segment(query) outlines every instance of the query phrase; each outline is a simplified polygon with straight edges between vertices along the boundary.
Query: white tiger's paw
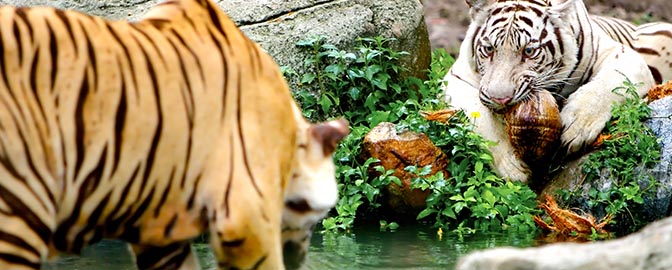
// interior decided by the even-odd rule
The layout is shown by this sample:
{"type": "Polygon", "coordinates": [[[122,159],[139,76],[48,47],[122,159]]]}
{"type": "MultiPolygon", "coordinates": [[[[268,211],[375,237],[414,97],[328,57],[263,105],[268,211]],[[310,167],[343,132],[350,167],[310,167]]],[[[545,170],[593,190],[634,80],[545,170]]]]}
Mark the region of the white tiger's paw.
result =
{"type": "Polygon", "coordinates": [[[495,170],[499,176],[505,179],[515,181],[519,181],[523,183],[527,183],[530,177],[531,173],[527,165],[521,160],[517,157],[513,151],[502,151],[502,149],[491,149],[493,155],[494,161],[495,170]]]}
{"type": "Polygon", "coordinates": [[[568,154],[577,152],[582,149],[587,145],[592,143],[597,137],[603,129],[611,116],[610,108],[604,108],[600,110],[596,108],[583,107],[576,103],[568,103],[560,113],[563,126],[563,132],[561,136],[561,141],[563,146],[566,147],[568,154]]]}

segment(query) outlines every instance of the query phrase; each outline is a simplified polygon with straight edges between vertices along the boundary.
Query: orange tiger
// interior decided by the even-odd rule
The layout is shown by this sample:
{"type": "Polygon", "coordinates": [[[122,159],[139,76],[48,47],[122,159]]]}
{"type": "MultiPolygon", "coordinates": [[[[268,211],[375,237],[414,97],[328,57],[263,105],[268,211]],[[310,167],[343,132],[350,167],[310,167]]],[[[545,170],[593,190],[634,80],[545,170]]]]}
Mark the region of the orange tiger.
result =
{"type": "Polygon", "coordinates": [[[139,22],[110,21],[79,13],[43,7],[33,8],[0,7],[0,127],[0,269],[38,269],[45,259],[60,252],[78,253],[85,246],[105,238],[121,239],[129,242],[139,269],[199,269],[189,241],[207,232],[220,269],[283,269],[283,244],[289,251],[288,266],[299,266],[303,260],[312,227],[335,204],[337,193],[331,156],[337,144],[348,132],[347,121],[337,120],[315,125],[307,123],[301,115],[276,64],[259,46],[247,38],[211,0],[172,0],[156,6],[139,22]]]}

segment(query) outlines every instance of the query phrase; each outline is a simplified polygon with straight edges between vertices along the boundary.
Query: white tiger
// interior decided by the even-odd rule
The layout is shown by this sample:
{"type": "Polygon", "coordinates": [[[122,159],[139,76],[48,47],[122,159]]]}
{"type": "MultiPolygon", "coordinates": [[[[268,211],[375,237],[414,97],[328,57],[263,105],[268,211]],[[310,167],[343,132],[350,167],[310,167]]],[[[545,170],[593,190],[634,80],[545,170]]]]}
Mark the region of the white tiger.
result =
{"type": "Polygon", "coordinates": [[[446,77],[447,85],[444,90],[447,101],[454,107],[464,109],[466,113],[474,118],[476,132],[497,144],[490,148],[493,154],[495,171],[504,178],[526,182],[530,179],[530,168],[514,154],[514,150],[507,137],[505,121],[499,111],[527,98],[532,89],[546,89],[562,100],[560,116],[563,126],[561,142],[568,153],[575,153],[594,141],[611,116],[611,105],[615,102],[622,102],[623,97],[613,93],[613,89],[620,86],[626,78],[637,84],[637,93],[642,97],[654,83],[654,77],[648,66],[653,70],[658,80],[672,79],[669,51],[672,47],[672,25],[664,23],[649,24],[638,27],[626,22],[609,18],[592,16],[588,13],[582,0],[465,0],[470,7],[471,23],[461,46],[459,56],[446,77]]]}

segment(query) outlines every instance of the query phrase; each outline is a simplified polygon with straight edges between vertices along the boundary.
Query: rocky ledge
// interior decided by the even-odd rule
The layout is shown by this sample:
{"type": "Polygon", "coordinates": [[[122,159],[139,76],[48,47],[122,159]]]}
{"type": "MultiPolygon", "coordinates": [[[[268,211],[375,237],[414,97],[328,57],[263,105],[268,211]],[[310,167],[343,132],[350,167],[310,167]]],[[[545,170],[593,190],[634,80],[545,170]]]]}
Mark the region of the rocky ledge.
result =
{"type": "Polygon", "coordinates": [[[535,248],[498,248],[470,253],[459,260],[456,269],[461,270],[574,270],[582,269],[597,270],[653,270],[672,269],[672,257],[669,253],[672,249],[672,217],[649,224],[640,231],[623,238],[599,242],[585,243],[557,243],[535,248]]]}

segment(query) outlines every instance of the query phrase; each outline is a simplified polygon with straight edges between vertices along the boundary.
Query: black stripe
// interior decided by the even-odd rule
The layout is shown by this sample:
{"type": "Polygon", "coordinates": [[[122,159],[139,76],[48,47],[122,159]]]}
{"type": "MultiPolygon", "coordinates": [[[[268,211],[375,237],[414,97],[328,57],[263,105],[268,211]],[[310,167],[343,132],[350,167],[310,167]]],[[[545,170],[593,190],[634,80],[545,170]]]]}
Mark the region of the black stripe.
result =
{"type": "MultiPolygon", "coordinates": [[[[141,46],[144,58],[147,62],[147,71],[149,76],[148,80],[152,83],[152,90],[155,97],[156,107],[157,125],[152,140],[151,146],[149,151],[145,168],[143,175],[141,192],[143,192],[151,172],[153,168],[157,150],[161,137],[163,126],[163,116],[161,102],[161,97],[159,88],[157,75],[154,68],[154,64],[148,54],[146,48],[141,46]]],[[[162,58],[158,52],[159,51],[155,44],[151,40],[143,31],[137,31],[141,33],[154,48],[161,60],[162,58]]]]}
{"type": "MultiPolygon", "coordinates": [[[[0,60],[0,70],[3,72],[0,72],[0,79],[2,79],[2,82],[5,87],[5,89],[9,89],[8,77],[9,77],[8,71],[6,67],[6,61],[8,61],[8,57],[1,57],[0,60]]],[[[4,45],[5,41],[1,37],[5,35],[0,35],[0,51],[1,55],[5,56],[5,50],[4,45]]],[[[10,90],[8,91],[14,100],[13,95],[10,90]]]]}
{"type": "Polygon", "coordinates": [[[32,43],[34,42],[33,31],[32,25],[27,17],[27,12],[30,12],[30,9],[25,7],[19,7],[15,9],[15,12],[17,16],[20,20],[24,22],[24,24],[27,28],[28,32],[28,36],[30,37],[30,42],[32,43]]]}
{"type": "MultiPolygon", "coordinates": [[[[187,73],[187,69],[183,57],[177,47],[177,45],[173,39],[168,39],[169,44],[170,44],[178,57],[180,69],[184,82],[184,84],[180,92],[182,96],[182,99],[186,116],[188,133],[186,155],[184,163],[184,169],[181,177],[180,186],[179,184],[180,189],[184,189],[189,168],[191,156],[194,119],[194,105],[191,81],[187,73]]],[[[198,58],[192,49],[187,47],[183,40],[178,35],[173,29],[172,34],[180,41],[182,46],[188,50],[191,55],[195,60],[197,64],[196,68],[201,76],[201,81],[204,81],[203,69],[198,58]]]]}
{"type": "Polygon", "coordinates": [[[17,51],[17,55],[20,63],[21,61],[22,63],[23,55],[23,44],[21,41],[21,35],[19,27],[18,29],[17,21],[13,20],[12,21],[12,27],[15,41],[17,45],[16,47],[17,51]]]}
{"type": "Polygon", "coordinates": [[[40,238],[45,245],[49,243],[52,235],[52,230],[29,208],[18,196],[7,189],[2,185],[0,185],[0,194],[2,194],[2,199],[11,210],[13,214],[20,216],[26,223],[40,238]]]}
{"type": "Polygon", "coordinates": [[[530,27],[532,27],[534,25],[532,20],[524,16],[520,16],[520,20],[530,27]]]}
{"type": "MultiPolygon", "coordinates": [[[[90,244],[89,240],[85,242],[84,237],[92,231],[97,229],[101,217],[104,210],[108,204],[111,196],[111,192],[108,192],[106,196],[100,201],[90,201],[85,204],[95,204],[96,207],[89,217],[86,226],[76,235],[74,240],[72,244],[74,250],[80,250],[86,245],[90,244]]],[[[92,240],[101,237],[100,236],[96,237],[93,237],[92,240]]]]}
{"type": "Polygon", "coordinates": [[[28,252],[33,254],[37,257],[41,257],[41,255],[39,251],[33,246],[32,246],[22,238],[4,231],[0,230],[0,241],[7,243],[20,248],[28,252]]]}
{"type": "Polygon", "coordinates": [[[226,108],[229,84],[230,78],[229,79],[228,61],[223,47],[230,47],[228,41],[225,36],[220,36],[225,39],[226,44],[224,46],[220,43],[217,35],[209,30],[210,35],[213,39],[213,42],[217,48],[219,53],[221,54],[221,60],[223,61],[222,65],[223,69],[223,74],[222,76],[224,84],[222,98],[222,102],[221,121],[224,121],[225,117],[226,108]]]}
{"type": "MultiPolygon", "coordinates": [[[[89,198],[97,189],[99,185],[105,165],[105,160],[107,153],[107,144],[103,149],[96,167],[88,174],[78,190],[77,201],[75,209],[68,220],[60,225],[59,230],[62,226],[66,230],[72,227],[77,221],[80,215],[82,206],[86,204],[89,198]]],[[[85,227],[84,231],[80,231],[76,237],[82,237],[82,239],[75,238],[70,244],[69,251],[79,254],[84,245],[83,240],[83,234],[87,232],[85,227]]],[[[87,223],[87,227],[91,225],[87,223]]]]}
{"type": "Polygon", "coordinates": [[[126,185],[119,196],[122,201],[118,202],[108,216],[108,220],[106,222],[106,231],[113,231],[115,232],[119,230],[123,221],[129,216],[132,209],[132,207],[127,208],[125,213],[119,217],[115,218],[119,212],[122,208],[124,200],[126,200],[130,196],[129,192],[136,180],[140,170],[139,164],[134,170],[131,176],[127,182],[126,180],[126,185]]]}
{"type": "Polygon", "coordinates": [[[166,201],[168,196],[170,195],[172,186],[174,181],[175,181],[175,175],[176,169],[174,166],[171,171],[170,178],[168,179],[168,183],[165,189],[161,193],[161,197],[154,209],[154,218],[158,217],[166,201]]]}
{"type": "Polygon", "coordinates": [[[263,263],[264,263],[267,258],[267,255],[262,256],[256,263],[255,263],[251,269],[255,270],[260,268],[263,263]]]}
{"type": "MultiPolygon", "coordinates": [[[[64,28],[68,33],[70,37],[70,40],[74,41],[78,39],[76,39],[72,30],[72,26],[70,23],[68,16],[63,10],[55,9],[54,8],[54,12],[56,16],[56,18],[58,18],[63,22],[65,26],[64,28]]],[[[76,45],[75,48],[76,50],[76,45]]]]}
{"type": "Polygon", "coordinates": [[[75,167],[75,174],[78,174],[84,159],[85,148],[84,141],[85,127],[83,117],[84,117],[83,108],[87,98],[89,90],[89,85],[88,76],[84,75],[81,85],[77,101],[74,115],[75,119],[75,142],[77,149],[77,159],[75,167]]]}
{"type": "MultiPolygon", "coordinates": [[[[260,189],[252,171],[249,161],[245,138],[242,127],[243,123],[242,114],[242,96],[244,91],[241,87],[242,76],[242,72],[238,72],[237,85],[236,89],[238,90],[237,102],[236,109],[236,114],[238,134],[241,144],[243,160],[247,173],[250,178],[251,182],[257,193],[258,197],[264,197],[260,189]]],[[[237,70],[242,70],[239,66],[237,70]]]]}
{"type": "Polygon", "coordinates": [[[154,198],[156,188],[153,186],[149,193],[145,198],[137,209],[134,210],[130,209],[128,210],[133,212],[130,217],[125,223],[125,227],[124,232],[121,237],[123,239],[132,243],[138,243],[140,238],[138,229],[135,224],[138,220],[145,212],[149,207],[154,198]]]}
{"type": "Polygon", "coordinates": [[[113,159],[112,172],[116,172],[118,166],[120,162],[120,156],[123,143],[123,133],[126,120],[127,113],[127,109],[126,82],[125,78],[122,74],[121,79],[121,85],[119,101],[116,112],[115,117],[114,146],[113,159]]]}
{"type": "Polygon", "coordinates": [[[0,252],[0,260],[16,265],[23,265],[31,269],[40,269],[41,263],[42,262],[34,262],[22,257],[20,257],[16,255],[2,252],[0,252]]]}
{"type": "Polygon", "coordinates": [[[648,67],[652,74],[654,79],[657,84],[661,84],[662,82],[662,76],[658,69],[654,67],[650,66],[648,66],[648,67]]]}
{"type": "MultiPolygon", "coordinates": [[[[39,172],[35,166],[34,158],[32,156],[31,151],[28,151],[29,147],[21,129],[19,129],[20,136],[22,137],[21,141],[25,150],[27,154],[26,160],[33,177],[35,181],[38,181],[45,191],[49,200],[51,206],[55,205],[55,198],[48,187],[48,185],[45,180],[39,172]]],[[[42,199],[42,198],[37,195],[33,189],[30,189],[31,193],[32,193],[43,208],[44,209],[49,209],[42,199]]],[[[38,156],[38,161],[40,158],[38,156]]]]}
{"type": "Polygon", "coordinates": [[[198,174],[195,179],[189,199],[187,205],[187,210],[191,210],[193,206],[195,199],[195,198],[200,187],[201,174],[198,174]]]}
{"type": "MultiPolygon", "coordinates": [[[[37,104],[37,108],[40,116],[42,120],[46,123],[47,121],[47,117],[39,95],[39,89],[37,89],[37,78],[39,58],[43,51],[38,47],[36,52],[33,56],[30,71],[29,77],[30,85],[30,89],[34,95],[34,100],[37,104]]],[[[37,126],[38,120],[31,106],[30,112],[34,119],[33,123],[37,131],[41,129],[37,126]]],[[[40,138],[40,143],[45,154],[46,155],[47,150],[49,146],[46,143],[45,138],[40,138]]],[[[52,76],[55,74],[53,70],[51,70],[52,76]]],[[[46,128],[46,133],[50,132],[48,128],[46,128]]],[[[46,29],[52,34],[51,29],[46,29]]],[[[51,82],[54,82],[53,77],[51,82]]],[[[55,58],[54,61],[58,61],[55,58]]]]}
{"type": "MultiPolygon", "coordinates": [[[[57,44],[55,35],[51,25],[47,22],[47,30],[49,34],[49,40],[48,42],[50,50],[51,64],[51,74],[50,79],[51,77],[52,88],[57,76],[59,59],[58,48],[58,44],[57,44]]],[[[53,88],[52,91],[54,90],[53,88]]]]}
{"type": "Polygon", "coordinates": [[[173,214],[173,216],[167,224],[165,225],[164,230],[164,238],[169,238],[171,235],[177,220],[177,214],[173,214]]]}
{"type": "Polygon", "coordinates": [[[137,261],[137,265],[139,269],[152,269],[175,270],[181,266],[191,253],[190,247],[188,244],[180,243],[177,243],[162,247],[149,247],[139,253],[136,257],[137,261]],[[164,259],[169,258],[168,261],[164,259]]]}
{"type": "Polygon", "coordinates": [[[229,174],[227,178],[227,186],[225,191],[224,198],[225,216],[227,219],[230,215],[230,205],[229,201],[230,197],[230,193],[232,186],[234,171],[234,155],[233,144],[234,146],[233,138],[234,137],[230,136],[229,145],[230,152],[229,159],[229,174]]]}
{"type": "Polygon", "coordinates": [[[209,14],[209,18],[212,22],[214,26],[217,30],[221,32],[222,35],[226,35],[224,33],[224,29],[220,20],[218,7],[214,7],[213,8],[212,3],[208,3],[203,7],[205,7],[209,14]]]}

